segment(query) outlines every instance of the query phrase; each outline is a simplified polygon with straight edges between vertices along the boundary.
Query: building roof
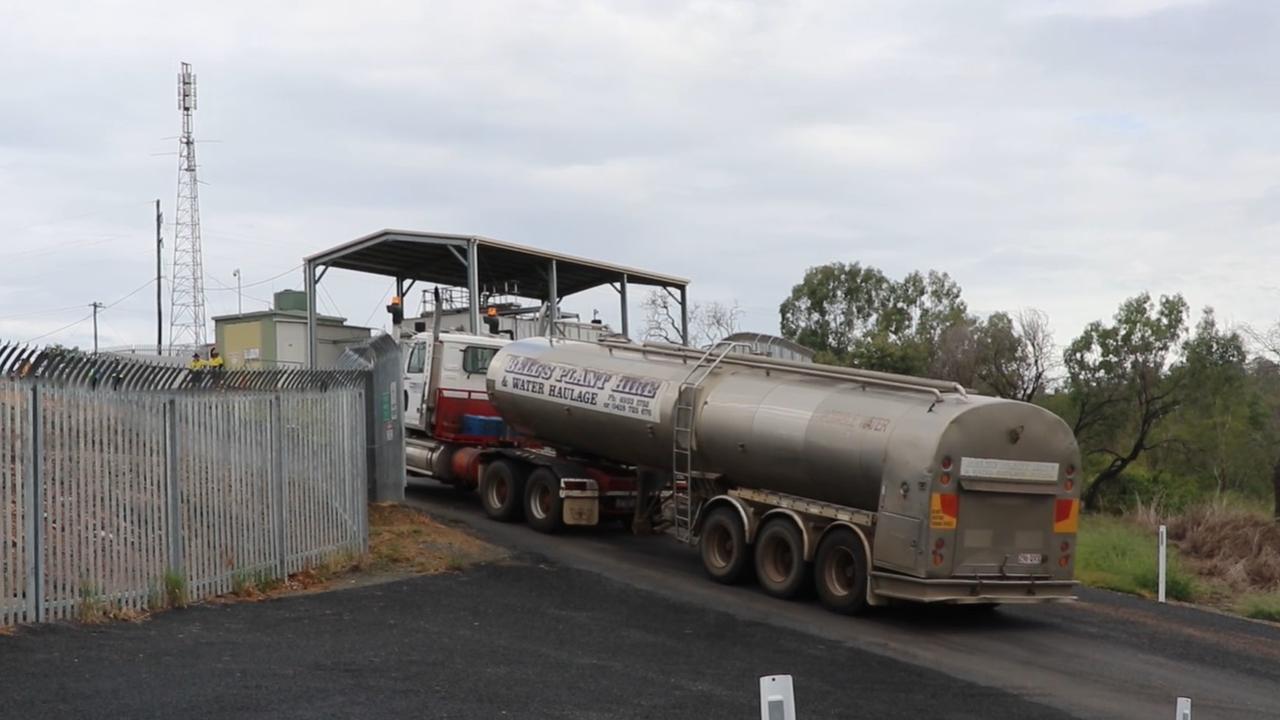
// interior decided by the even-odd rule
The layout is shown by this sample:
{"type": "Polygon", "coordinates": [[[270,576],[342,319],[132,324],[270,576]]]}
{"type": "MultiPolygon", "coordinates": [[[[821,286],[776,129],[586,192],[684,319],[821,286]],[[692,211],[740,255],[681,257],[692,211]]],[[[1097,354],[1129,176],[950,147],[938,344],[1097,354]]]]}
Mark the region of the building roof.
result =
{"type": "Polygon", "coordinates": [[[628,283],[670,287],[685,287],[690,282],[686,279],[529,247],[478,236],[385,229],[305,258],[307,263],[458,287],[467,287],[468,277],[465,263],[468,244],[474,242],[477,247],[477,263],[480,288],[527,298],[545,298],[550,292],[545,261],[556,260],[557,291],[561,297],[626,279],[628,283]]]}
{"type": "MultiPolygon", "coordinates": [[[[282,318],[294,319],[304,322],[308,319],[306,311],[269,309],[269,310],[254,311],[243,313],[214,316],[211,320],[225,322],[254,321],[265,318],[282,318]]],[[[344,324],[348,318],[338,316],[316,315],[317,322],[329,324],[344,324]]]]}

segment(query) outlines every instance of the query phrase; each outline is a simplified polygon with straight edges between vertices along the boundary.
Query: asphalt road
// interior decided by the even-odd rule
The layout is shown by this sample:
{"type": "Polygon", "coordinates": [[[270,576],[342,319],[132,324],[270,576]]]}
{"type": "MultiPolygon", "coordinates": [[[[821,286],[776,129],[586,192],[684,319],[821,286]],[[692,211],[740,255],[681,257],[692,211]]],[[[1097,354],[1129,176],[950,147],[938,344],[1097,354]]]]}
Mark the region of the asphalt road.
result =
{"type": "Polygon", "coordinates": [[[203,606],[161,614],[146,622],[87,627],[60,625],[22,629],[15,637],[0,637],[0,718],[308,718],[610,718],[758,718],[758,676],[793,673],[800,719],[855,718],[1060,719],[1069,716],[1010,693],[979,686],[931,669],[909,665],[806,632],[742,618],[718,608],[671,599],[528,553],[508,562],[472,568],[460,574],[427,577],[251,604],[203,606]]]}
{"type": "MultiPolygon", "coordinates": [[[[779,647],[830,648],[828,662],[847,678],[845,686],[850,698],[873,695],[861,689],[877,685],[862,681],[873,670],[896,665],[903,674],[897,685],[904,697],[931,696],[931,717],[959,717],[966,704],[936,695],[926,686],[912,691],[912,682],[939,672],[973,687],[987,688],[1043,705],[1024,717],[1049,717],[1049,707],[1083,718],[1171,718],[1178,695],[1191,697],[1196,720],[1280,718],[1280,628],[1184,606],[1158,604],[1110,592],[1082,589],[1080,602],[1062,605],[1005,607],[989,614],[920,607],[889,608],[858,619],[834,615],[812,602],[783,602],[748,587],[726,587],[706,580],[696,553],[665,536],[637,537],[618,531],[591,529],[547,537],[521,525],[500,524],[485,518],[476,501],[430,482],[410,487],[409,501],[444,519],[466,525],[493,542],[544,556],[561,565],[600,574],[632,587],[670,598],[704,612],[714,610],[751,624],[750,638],[765,635],[779,647]],[[863,652],[880,657],[869,667],[863,652]],[[793,645],[797,633],[809,639],[793,645]]],[[[791,672],[800,688],[809,682],[808,652],[798,650],[794,659],[784,652],[766,672],[791,672]]],[[[998,717],[1000,704],[972,709],[975,717],[998,717]]],[[[727,637],[722,654],[726,660],[739,656],[738,644],[727,637]]],[[[687,623],[692,632],[701,632],[697,623],[687,623]]]]}

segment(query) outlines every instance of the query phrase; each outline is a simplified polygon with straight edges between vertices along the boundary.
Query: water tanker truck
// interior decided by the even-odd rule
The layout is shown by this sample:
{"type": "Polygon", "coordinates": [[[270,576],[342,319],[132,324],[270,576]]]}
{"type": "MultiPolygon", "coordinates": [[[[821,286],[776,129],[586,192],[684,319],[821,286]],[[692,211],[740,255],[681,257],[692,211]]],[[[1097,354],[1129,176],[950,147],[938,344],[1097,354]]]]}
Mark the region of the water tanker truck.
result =
{"type": "Polygon", "coordinates": [[[487,513],[502,520],[523,513],[535,528],[552,531],[561,524],[593,524],[598,518],[601,479],[625,477],[634,480],[637,522],[656,507],[678,540],[696,544],[708,575],[719,582],[734,583],[753,577],[768,595],[790,599],[812,583],[824,606],[847,614],[896,600],[968,604],[1033,603],[1071,600],[1079,507],[1079,452],[1070,428],[1056,415],[1031,404],[973,394],[953,383],[740,354],[728,343],[702,351],[670,345],[607,339],[589,344],[536,338],[504,344],[488,364],[487,396],[513,434],[535,441],[539,448],[493,449],[480,458],[479,489],[487,513]]]}

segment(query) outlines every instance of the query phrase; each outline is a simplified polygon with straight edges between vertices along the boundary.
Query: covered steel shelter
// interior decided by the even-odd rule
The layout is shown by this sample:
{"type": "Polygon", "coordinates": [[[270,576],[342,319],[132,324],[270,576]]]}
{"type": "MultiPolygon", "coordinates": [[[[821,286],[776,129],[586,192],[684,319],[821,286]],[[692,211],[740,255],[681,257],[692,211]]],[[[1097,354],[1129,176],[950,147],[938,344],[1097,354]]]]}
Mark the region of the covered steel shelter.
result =
{"type": "Polygon", "coordinates": [[[480,297],[484,292],[547,301],[551,322],[557,320],[559,299],[592,288],[609,285],[619,292],[622,334],[629,335],[628,286],[633,283],[663,288],[680,304],[682,338],[688,343],[687,279],[606,263],[477,236],[384,229],[305,258],[308,336],[308,367],[314,367],[316,355],[316,289],[328,268],[339,268],[396,278],[396,296],[403,297],[417,281],[467,288],[469,300],[469,325],[472,332],[478,332],[481,314],[480,297]]]}

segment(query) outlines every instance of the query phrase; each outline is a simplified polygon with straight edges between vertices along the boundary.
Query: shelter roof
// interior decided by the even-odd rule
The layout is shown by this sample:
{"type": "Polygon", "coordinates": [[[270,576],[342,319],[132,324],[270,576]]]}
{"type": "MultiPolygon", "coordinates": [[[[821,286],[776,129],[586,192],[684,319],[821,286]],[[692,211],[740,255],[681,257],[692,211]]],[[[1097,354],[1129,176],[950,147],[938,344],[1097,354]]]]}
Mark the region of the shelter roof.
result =
{"type": "Polygon", "coordinates": [[[309,265],[325,266],[459,287],[468,286],[466,262],[468,244],[476,243],[479,286],[481,290],[531,298],[545,298],[549,293],[549,261],[556,260],[557,293],[562,297],[603,285],[619,282],[625,277],[628,283],[676,288],[688,286],[687,279],[530,247],[479,236],[384,229],[305,258],[309,265]]]}

